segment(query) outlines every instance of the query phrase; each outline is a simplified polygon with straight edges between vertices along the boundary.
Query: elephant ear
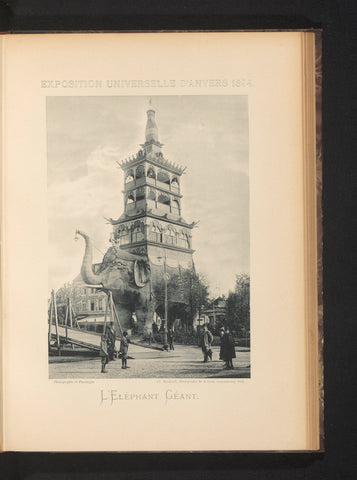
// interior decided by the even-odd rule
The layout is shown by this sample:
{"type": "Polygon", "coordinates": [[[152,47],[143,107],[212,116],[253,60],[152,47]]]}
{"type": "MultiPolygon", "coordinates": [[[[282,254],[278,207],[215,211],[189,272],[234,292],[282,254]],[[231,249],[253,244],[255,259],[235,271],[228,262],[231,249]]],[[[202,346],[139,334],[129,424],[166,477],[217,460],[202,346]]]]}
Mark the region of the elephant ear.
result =
{"type": "Polygon", "coordinates": [[[134,280],[137,287],[142,287],[149,281],[150,275],[150,271],[148,263],[144,260],[135,260],[134,265],[134,280]]]}

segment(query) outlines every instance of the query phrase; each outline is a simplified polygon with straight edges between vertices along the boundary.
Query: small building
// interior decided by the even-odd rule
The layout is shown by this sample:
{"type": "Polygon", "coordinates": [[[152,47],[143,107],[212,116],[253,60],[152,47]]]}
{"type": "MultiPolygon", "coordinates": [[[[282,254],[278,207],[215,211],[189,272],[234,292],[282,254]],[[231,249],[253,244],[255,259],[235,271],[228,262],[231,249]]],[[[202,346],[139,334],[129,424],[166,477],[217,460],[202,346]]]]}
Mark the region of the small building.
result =
{"type": "Polygon", "coordinates": [[[72,284],[71,299],[73,308],[77,315],[87,315],[98,316],[98,314],[104,315],[106,306],[107,294],[100,288],[90,286],[86,284],[82,278],[81,273],[73,280],[72,284]]]}
{"type": "Polygon", "coordinates": [[[200,319],[199,323],[202,325],[207,324],[213,329],[218,328],[225,324],[226,316],[226,301],[223,297],[219,297],[214,299],[210,304],[201,311],[200,319]]]}
{"type": "Polygon", "coordinates": [[[107,298],[107,294],[100,288],[94,286],[86,285],[80,273],[72,282],[66,284],[56,292],[56,299],[60,324],[65,321],[66,311],[70,299],[72,309],[72,313],[81,328],[95,332],[102,333],[104,323],[107,298]]]}

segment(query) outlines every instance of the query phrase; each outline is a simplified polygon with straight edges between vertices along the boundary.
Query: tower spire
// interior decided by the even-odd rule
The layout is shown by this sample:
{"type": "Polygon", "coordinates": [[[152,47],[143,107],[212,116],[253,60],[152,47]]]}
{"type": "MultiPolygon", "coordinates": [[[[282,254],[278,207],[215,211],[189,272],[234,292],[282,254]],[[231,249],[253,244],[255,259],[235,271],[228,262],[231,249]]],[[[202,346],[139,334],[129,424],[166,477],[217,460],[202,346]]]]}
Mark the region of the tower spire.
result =
{"type": "Polygon", "coordinates": [[[155,119],[155,111],[152,106],[152,101],[151,96],[149,102],[149,107],[147,111],[147,120],[145,134],[145,138],[146,142],[150,142],[153,141],[158,142],[158,130],[155,119]]]}

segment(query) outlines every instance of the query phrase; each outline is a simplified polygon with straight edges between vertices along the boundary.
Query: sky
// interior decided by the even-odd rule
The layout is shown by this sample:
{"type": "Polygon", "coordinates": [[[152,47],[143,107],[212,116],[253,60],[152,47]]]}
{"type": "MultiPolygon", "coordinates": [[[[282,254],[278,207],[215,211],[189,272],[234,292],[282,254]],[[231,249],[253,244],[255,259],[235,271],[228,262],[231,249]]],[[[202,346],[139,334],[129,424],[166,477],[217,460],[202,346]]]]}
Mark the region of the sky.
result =
{"type": "MultiPolygon", "coordinates": [[[[145,139],[146,112],[149,105],[149,96],[58,96],[47,98],[48,217],[49,247],[49,289],[57,289],[77,276],[80,270],[84,249],[83,239],[75,240],[75,229],[81,229],[88,233],[94,244],[94,263],[101,262],[103,255],[110,246],[109,238],[112,227],[104,218],[116,219],[123,213],[124,203],[123,198],[124,178],[118,162],[136,153],[145,139]]],[[[199,96],[152,96],[152,106],[155,110],[160,142],[164,144],[162,151],[165,158],[187,168],[181,179],[182,217],[188,222],[200,221],[192,232],[195,268],[207,279],[212,297],[234,289],[236,274],[249,273],[249,143],[248,96],[203,95],[199,96]]]]}

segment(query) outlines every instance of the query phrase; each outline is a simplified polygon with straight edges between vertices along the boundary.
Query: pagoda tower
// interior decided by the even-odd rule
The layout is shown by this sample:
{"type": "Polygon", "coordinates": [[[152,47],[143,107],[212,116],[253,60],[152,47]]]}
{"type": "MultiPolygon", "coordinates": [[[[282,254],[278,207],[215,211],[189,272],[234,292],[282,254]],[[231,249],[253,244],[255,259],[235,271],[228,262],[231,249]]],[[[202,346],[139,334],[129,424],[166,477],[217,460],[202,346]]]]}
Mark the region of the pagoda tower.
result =
{"type": "Polygon", "coordinates": [[[145,132],[145,141],[138,152],[130,158],[118,163],[124,173],[124,212],[117,220],[109,219],[114,228],[111,237],[111,243],[115,246],[132,253],[147,256],[151,263],[158,265],[164,261],[169,272],[184,269],[193,269],[192,230],[196,223],[187,223],[182,216],[181,176],[186,169],[167,160],[162,151],[163,144],[160,143],[154,110],[150,101],[145,132]]]}

